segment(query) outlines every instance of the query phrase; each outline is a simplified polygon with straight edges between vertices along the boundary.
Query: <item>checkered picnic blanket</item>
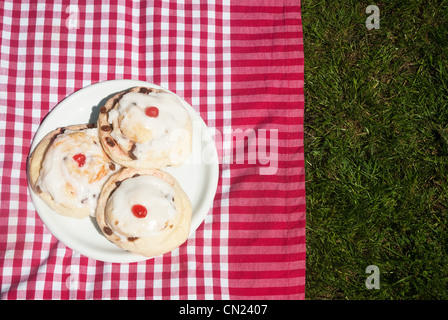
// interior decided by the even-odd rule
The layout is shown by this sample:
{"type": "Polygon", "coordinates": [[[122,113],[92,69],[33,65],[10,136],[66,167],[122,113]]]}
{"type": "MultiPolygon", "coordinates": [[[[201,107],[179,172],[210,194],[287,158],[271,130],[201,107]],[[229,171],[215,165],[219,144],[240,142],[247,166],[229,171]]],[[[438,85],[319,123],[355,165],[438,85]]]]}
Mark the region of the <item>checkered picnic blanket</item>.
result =
{"type": "Polygon", "coordinates": [[[305,191],[303,139],[304,85],[304,58],[300,1],[217,0],[213,1],[145,1],[115,0],[98,2],[88,1],[43,1],[35,2],[6,0],[0,3],[0,137],[1,187],[0,242],[1,299],[303,299],[305,279],[305,191]],[[191,104],[210,127],[223,134],[215,138],[220,160],[220,178],[213,206],[195,234],[177,250],[146,261],[122,264],[98,261],[84,256],[67,247],[50,233],[36,212],[27,189],[26,161],[32,139],[43,118],[59,101],[84,86],[111,79],[128,79],[143,80],[163,86],[178,94],[191,104]]]}

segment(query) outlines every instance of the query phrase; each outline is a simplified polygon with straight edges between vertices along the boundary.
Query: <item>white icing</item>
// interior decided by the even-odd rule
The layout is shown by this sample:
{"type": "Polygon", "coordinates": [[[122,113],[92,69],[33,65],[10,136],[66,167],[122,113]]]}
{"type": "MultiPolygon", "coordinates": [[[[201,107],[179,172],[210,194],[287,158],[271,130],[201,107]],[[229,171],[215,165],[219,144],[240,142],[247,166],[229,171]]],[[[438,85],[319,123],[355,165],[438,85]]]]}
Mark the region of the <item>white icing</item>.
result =
{"type": "Polygon", "coordinates": [[[119,114],[117,110],[115,109],[113,109],[109,111],[108,116],[108,120],[109,124],[111,124],[118,118],[119,114]]]}
{"type": "Polygon", "coordinates": [[[147,159],[149,153],[153,156],[157,156],[171,151],[172,149],[182,136],[188,134],[185,129],[186,123],[189,116],[179,99],[174,94],[163,92],[158,93],[154,92],[147,94],[131,92],[124,95],[119,102],[117,107],[109,112],[108,122],[112,123],[117,120],[119,121],[121,130],[114,128],[111,135],[123,149],[128,149],[130,140],[134,141],[136,146],[133,152],[138,159],[147,159]],[[152,106],[159,108],[159,113],[157,117],[150,117],[145,114],[145,109],[152,106]]]}
{"type": "MultiPolygon", "coordinates": [[[[111,161],[105,154],[99,142],[97,129],[93,128],[79,131],[75,131],[67,130],[63,133],[58,135],[48,149],[45,155],[37,184],[42,191],[49,193],[55,202],[78,208],[88,208],[90,215],[94,216],[95,211],[99,194],[103,185],[107,179],[114,171],[110,170],[109,165],[111,161]],[[86,156],[85,164],[80,168],[78,164],[72,157],[78,154],[82,154],[86,156]]],[[[115,164],[115,171],[121,167],[117,164],[115,164]]]]}
{"type": "Polygon", "coordinates": [[[142,175],[137,177],[124,180],[117,188],[109,199],[106,206],[106,221],[115,234],[119,235],[123,241],[128,237],[135,237],[156,236],[162,230],[170,225],[170,221],[176,216],[177,212],[173,200],[175,192],[172,186],[163,180],[153,176],[147,175],[142,175]],[[148,212],[145,218],[137,218],[132,212],[132,207],[137,204],[144,206],[148,212]]]}

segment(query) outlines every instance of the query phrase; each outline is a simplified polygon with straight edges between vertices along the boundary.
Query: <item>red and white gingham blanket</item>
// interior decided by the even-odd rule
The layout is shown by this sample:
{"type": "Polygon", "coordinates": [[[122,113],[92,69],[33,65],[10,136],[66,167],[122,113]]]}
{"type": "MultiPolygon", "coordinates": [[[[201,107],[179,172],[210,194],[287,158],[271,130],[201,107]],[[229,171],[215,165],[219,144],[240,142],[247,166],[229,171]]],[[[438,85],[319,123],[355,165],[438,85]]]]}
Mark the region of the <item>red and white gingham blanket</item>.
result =
{"type": "Polygon", "coordinates": [[[304,57],[300,1],[217,0],[213,1],[143,1],[115,0],[98,2],[88,1],[50,1],[35,3],[8,0],[0,2],[0,136],[1,186],[0,243],[1,299],[305,299],[305,189],[303,135],[304,91],[304,57]],[[175,92],[191,104],[215,133],[215,140],[220,157],[220,178],[213,206],[193,237],[173,252],[142,262],[122,264],[101,262],[81,255],[63,244],[48,231],[36,212],[27,190],[26,161],[32,139],[43,118],[59,101],[84,86],[111,79],[136,79],[158,84],[175,92]]]}

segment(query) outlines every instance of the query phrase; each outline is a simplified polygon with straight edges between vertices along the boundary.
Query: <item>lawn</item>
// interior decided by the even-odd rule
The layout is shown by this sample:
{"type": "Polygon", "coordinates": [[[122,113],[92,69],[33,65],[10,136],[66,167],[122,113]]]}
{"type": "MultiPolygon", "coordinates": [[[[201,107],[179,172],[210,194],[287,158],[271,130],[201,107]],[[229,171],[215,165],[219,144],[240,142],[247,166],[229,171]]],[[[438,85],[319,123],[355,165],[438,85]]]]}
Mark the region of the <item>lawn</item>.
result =
{"type": "Polygon", "coordinates": [[[306,299],[448,299],[448,37],[448,1],[335,1],[301,0],[305,58],[305,152],[307,204],[307,260],[306,299]],[[380,9],[380,29],[367,30],[365,23],[368,16],[365,12],[367,6],[374,4],[380,9]],[[366,289],[366,267],[375,264],[380,270],[380,289],[366,289]]]}

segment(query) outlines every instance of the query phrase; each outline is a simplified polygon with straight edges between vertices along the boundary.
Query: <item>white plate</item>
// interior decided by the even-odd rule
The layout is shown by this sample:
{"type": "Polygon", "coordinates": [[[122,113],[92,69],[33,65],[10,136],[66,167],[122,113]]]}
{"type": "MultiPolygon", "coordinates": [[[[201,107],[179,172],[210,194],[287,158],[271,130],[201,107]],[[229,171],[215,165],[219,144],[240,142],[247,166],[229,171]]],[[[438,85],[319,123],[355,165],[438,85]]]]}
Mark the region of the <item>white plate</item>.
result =
{"type": "MultiPolygon", "coordinates": [[[[211,135],[205,123],[195,110],[188,103],[181,99],[192,120],[193,128],[193,135],[192,152],[189,159],[179,167],[170,167],[165,170],[175,177],[190,198],[193,210],[190,233],[190,238],[205,218],[212,205],[218,183],[219,169],[217,151],[211,135]]],[[[130,253],[109,242],[102,234],[93,218],[86,218],[82,220],[61,216],[52,210],[29,188],[30,195],[38,214],[52,234],[68,247],[86,256],[100,261],[126,263],[146,260],[149,258],[130,253]]],[[[63,100],[46,116],[35,134],[30,150],[30,154],[45,135],[58,127],[87,123],[96,123],[100,107],[112,96],[116,93],[135,86],[149,86],[157,88],[161,87],[147,82],[131,80],[112,80],[91,85],[77,91],[63,100]]]]}

